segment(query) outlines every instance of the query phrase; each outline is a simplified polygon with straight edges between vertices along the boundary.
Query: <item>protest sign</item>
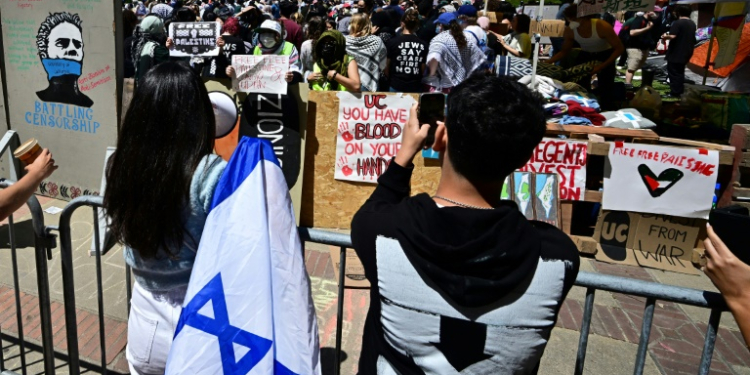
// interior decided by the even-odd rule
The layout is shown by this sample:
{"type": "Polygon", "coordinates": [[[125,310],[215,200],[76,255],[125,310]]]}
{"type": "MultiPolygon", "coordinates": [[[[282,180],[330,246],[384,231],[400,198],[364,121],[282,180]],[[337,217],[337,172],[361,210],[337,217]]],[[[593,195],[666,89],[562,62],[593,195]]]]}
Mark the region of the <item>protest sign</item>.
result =
{"type": "Polygon", "coordinates": [[[693,252],[701,227],[705,225],[705,220],[675,217],[666,215],[638,214],[640,217],[636,229],[635,239],[633,245],[634,254],[638,264],[644,267],[654,268],[689,274],[699,274],[698,270],[694,267],[691,261],[693,252]]]}
{"type": "Polygon", "coordinates": [[[542,36],[553,37],[562,37],[564,34],[565,24],[565,20],[543,20],[539,21],[533,20],[531,22],[531,28],[530,28],[533,33],[538,33],[542,36]]]}
{"type": "Polygon", "coordinates": [[[233,89],[238,92],[274,94],[287,95],[287,84],[285,76],[289,68],[289,56],[269,55],[234,55],[232,58],[232,65],[235,70],[235,76],[232,81],[233,89]]]}
{"type": "MultiPolygon", "coordinates": [[[[551,20],[555,19],[560,7],[559,5],[545,5],[542,10],[541,14],[543,19],[551,20]]],[[[523,13],[529,16],[533,20],[535,20],[539,14],[539,6],[535,6],[531,5],[532,6],[527,6],[523,7],[523,13]]]]}
{"type": "Polygon", "coordinates": [[[513,190],[512,194],[521,213],[529,220],[534,220],[533,197],[534,191],[533,186],[532,173],[528,172],[514,172],[512,180],[513,182],[513,190]]]}
{"type": "Polygon", "coordinates": [[[692,264],[691,257],[701,229],[705,224],[705,220],[675,217],[667,215],[642,214],[633,212],[613,211],[602,211],[598,221],[593,238],[599,243],[599,250],[595,255],[595,259],[609,263],[647,267],[689,274],[699,273],[692,264]]]}
{"type": "Polygon", "coordinates": [[[581,0],[578,4],[578,17],[581,17],[593,14],[599,14],[605,12],[611,13],[613,14],[619,11],[641,11],[646,12],[654,10],[655,0],[581,0]]]}
{"type": "Polygon", "coordinates": [[[693,218],[707,218],[711,209],[718,172],[718,152],[713,150],[669,147],[643,144],[626,144],[616,141],[610,148],[605,168],[603,203],[603,209],[670,215],[693,218]]]}
{"type": "Polygon", "coordinates": [[[334,178],[338,180],[377,183],[377,179],[387,168],[391,158],[395,156],[400,147],[402,130],[409,118],[409,112],[414,100],[411,96],[367,94],[356,95],[346,92],[339,92],[338,96],[340,103],[339,107],[337,141],[336,146],[336,160],[334,178]]]}
{"type": "Polygon", "coordinates": [[[6,96],[10,123],[23,141],[35,137],[42,146],[51,150],[59,169],[39,186],[40,194],[63,199],[72,199],[81,195],[98,194],[106,149],[116,144],[118,117],[117,59],[118,51],[113,25],[121,28],[114,15],[121,10],[104,1],[66,1],[0,1],[6,96]]]}
{"type": "Polygon", "coordinates": [[[534,186],[534,219],[540,221],[559,227],[560,226],[559,207],[559,176],[553,173],[549,174],[539,173],[533,174],[534,186]]]}
{"type": "Polygon", "coordinates": [[[530,160],[525,166],[518,170],[523,171],[543,173],[557,173],[560,177],[560,200],[583,200],[585,193],[588,142],[564,140],[548,138],[544,138],[534,151],[530,160]]]}
{"type": "Polygon", "coordinates": [[[217,45],[217,40],[220,35],[221,25],[216,22],[172,22],[169,26],[169,37],[173,39],[174,47],[170,51],[170,56],[180,57],[193,56],[217,56],[221,50],[217,45]]]}
{"type": "Polygon", "coordinates": [[[595,254],[596,259],[604,262],[617,264],[638,265],[632,250],[639,217],[636,213],[619,211],[602,211],[598,219],[595,231],[593,237],[599,244],[600,249],[595,254]]]}

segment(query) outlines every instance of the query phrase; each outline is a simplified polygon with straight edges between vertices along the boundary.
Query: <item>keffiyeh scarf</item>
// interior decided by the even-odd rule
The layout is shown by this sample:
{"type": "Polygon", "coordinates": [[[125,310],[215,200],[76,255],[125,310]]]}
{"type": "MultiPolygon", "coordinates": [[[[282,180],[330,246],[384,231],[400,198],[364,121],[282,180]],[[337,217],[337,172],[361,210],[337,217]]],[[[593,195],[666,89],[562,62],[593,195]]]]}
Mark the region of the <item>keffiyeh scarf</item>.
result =
{"type": "Polygon", "coordinates": [[[477,46],[472,38],[467,37],[467,46],[460,50],[454,38],[448,31],[444,31],[433,38],[430,44],[427,61],[435,60],[439,63],[437,73],[437,77],[426,77],[423,82],[438,89],[450,88],[454,87],[463,81],[486,61],[486,55],[477,46]]]}
{"type": "Polygon", "coordinates": [[[377,89],[381,71],[385,68],[387,51],[380,37],[370,35],[361,37],[346,36],[346,53],[355,59],[358,65],[359,72],[362,91],[373,91],[377,89]]]}

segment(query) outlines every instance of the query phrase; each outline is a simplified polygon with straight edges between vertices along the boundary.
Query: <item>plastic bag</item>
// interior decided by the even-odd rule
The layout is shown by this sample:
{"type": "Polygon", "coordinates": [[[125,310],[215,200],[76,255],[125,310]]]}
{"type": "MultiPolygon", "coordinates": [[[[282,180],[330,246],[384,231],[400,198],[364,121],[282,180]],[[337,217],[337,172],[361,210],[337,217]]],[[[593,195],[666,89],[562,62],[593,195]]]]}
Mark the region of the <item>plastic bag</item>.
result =
{"type": "Polygon", "coordinates": [[[639,110],[644,117],[651,119],[658,119],[662,104],[662,100],[658,91],[649,86],[644,86],[636,92],[635,97],[630,101],[630,106],[639,110]]]}

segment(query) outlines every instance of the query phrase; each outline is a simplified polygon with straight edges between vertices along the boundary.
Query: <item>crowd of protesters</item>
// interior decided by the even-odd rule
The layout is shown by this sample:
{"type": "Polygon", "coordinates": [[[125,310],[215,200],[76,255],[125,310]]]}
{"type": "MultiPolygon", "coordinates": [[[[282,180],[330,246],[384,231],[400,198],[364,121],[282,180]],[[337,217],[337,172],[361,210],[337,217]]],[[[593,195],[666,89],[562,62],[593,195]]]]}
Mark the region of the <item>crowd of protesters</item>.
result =
{"type": "Polygon", "coordinates": [[[149,68],[167,60],[183,60],[204,77],[227,78],[231,76],[231,57],[238,54],[274,54],[289,55],[293,75],[287,77],[289,82],[304,82],[314,90],[426,92],[447,92],[477,70],[491,70],[496,55],[510,55],[531,59],[530,17],[506,7],[504,16],[510,28],[505,36],[489,30],[489,18],[478,16],[482,3],[423,0],[392,0],[388,3],[378,3],[372,0],[323,2],[316,0],[299,3],[290,1],[190,0],[179,1],[155,0],[127,4],[124,10],[125,30],[125,78],[135,78],[136,83],[149,68]],[[169,49],[174,47],[166,32],[171,22],[195,22],[200,21],[221,23],[221,36],[216,42],[223,50],[217,57],[170,58],[169,49]]]}

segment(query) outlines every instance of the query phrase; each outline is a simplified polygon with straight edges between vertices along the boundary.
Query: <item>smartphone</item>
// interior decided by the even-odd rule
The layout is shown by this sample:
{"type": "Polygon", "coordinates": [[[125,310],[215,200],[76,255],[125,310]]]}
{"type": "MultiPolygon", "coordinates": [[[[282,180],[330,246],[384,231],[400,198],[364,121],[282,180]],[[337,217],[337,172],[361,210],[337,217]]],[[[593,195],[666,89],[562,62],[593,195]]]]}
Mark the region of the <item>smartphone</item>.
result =
{"type": "Polygon", "coordinates": [[[425,124],[430,124],[430,129],[428,135],[425,141],[425,146],[429,147],[433,146],[435,133],[437,126],[437,121],[445,122],[446,95],[442,93],[420,93],[418,117],[420,125],[425,124]]]}

